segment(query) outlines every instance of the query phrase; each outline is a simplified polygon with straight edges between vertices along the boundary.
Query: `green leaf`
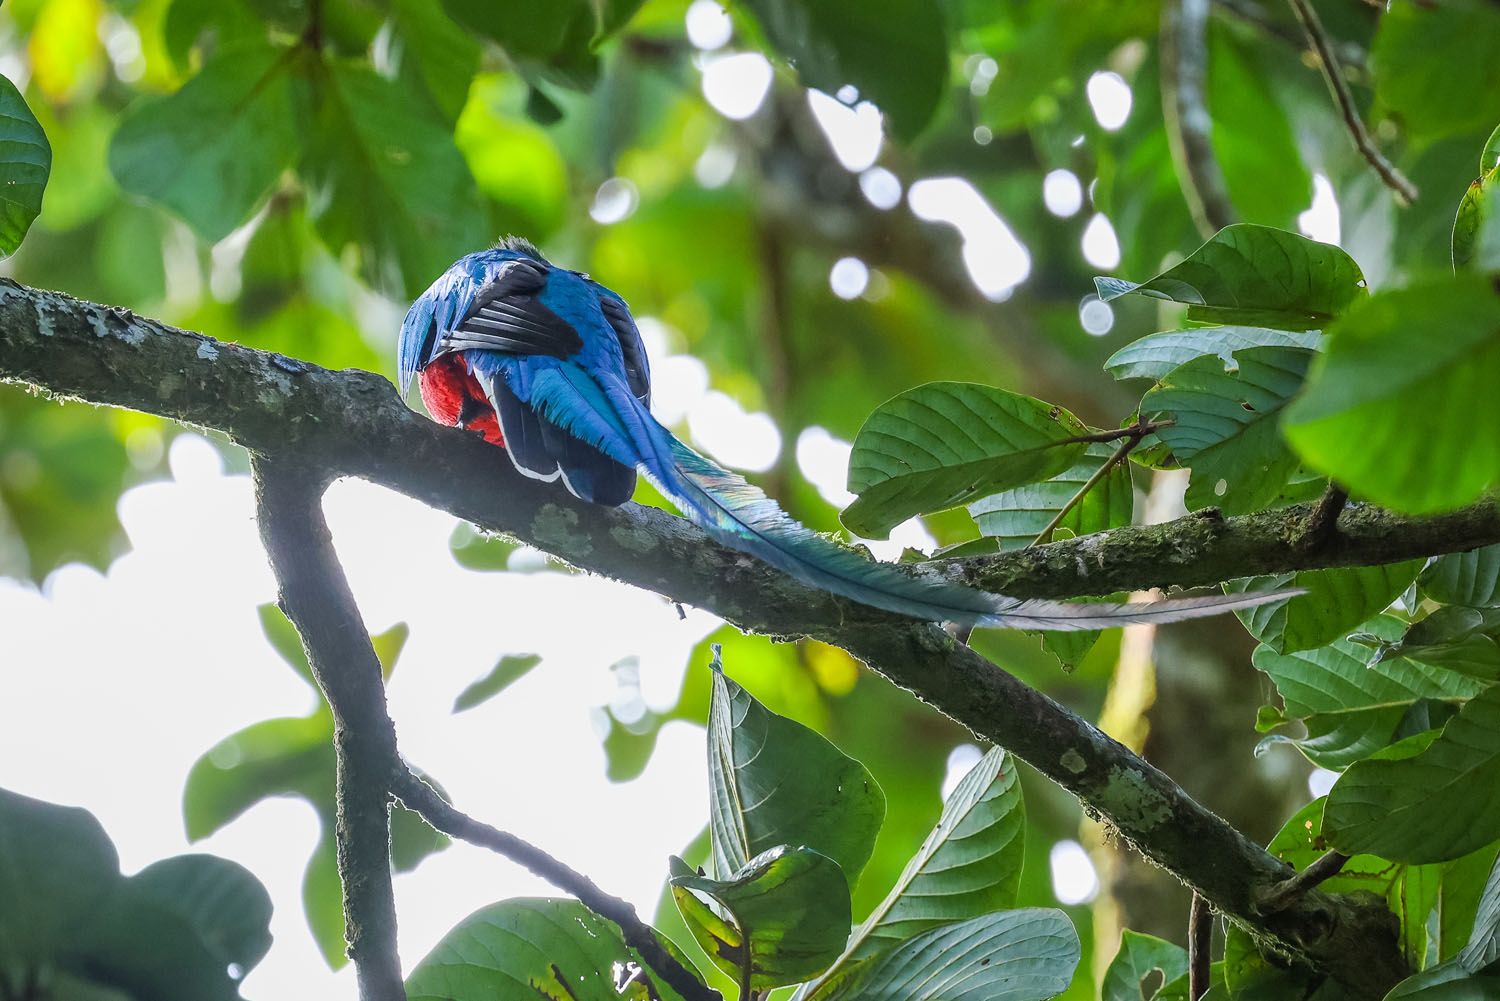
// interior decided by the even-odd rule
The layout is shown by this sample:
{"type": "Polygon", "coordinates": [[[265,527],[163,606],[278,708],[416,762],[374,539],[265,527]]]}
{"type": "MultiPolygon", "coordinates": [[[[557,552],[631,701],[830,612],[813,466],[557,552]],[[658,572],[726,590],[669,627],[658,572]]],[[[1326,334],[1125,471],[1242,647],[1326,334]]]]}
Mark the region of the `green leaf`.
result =
{"type": "MultiPolygon", "coordinates": [[[[1336,893],[1368,892],[1385,899],[1399,923],[1401,945],[1409,960],[1416,964],[1426,952],[1427,920],[1438,899],[1442,867],[1434,865],[1406,865],[1368,854],[1356,854],[1351,857],[1337,874],[1319,885],[1325,892],[1336,893]]],[[[1318,799],[1299,810],[1286,822],[1266,848],[1273,855],[1300,872],[1328,852],[1322,824],[1325,799],[1318,799]]]]}
{"type": "Polygon", "coordinates": [[[860,98],[874,102],[888,117],[893,133],[908,141],[923,129],[935,113],[948,80],[949,52],[942,5],[934,0],[743,0],[743,5],[753,12],[771,43],[796,70],[804,85],[833,94],[850,83],[858,89],[860,98]]]}
{"type": "Polygon", "coordinates": [[[409,77],[420,82],[444,118],[450,122],[457,120],[468,98],[471,83],[479,66],[479,47],[472,36],[447,16],[440,5],[426,0],[391,0],[393,46],[399,54],[402,71],[415,70],[409,77]]]}
{"type": "Polygon", "coordinates": [[[120,880],[118,855],[111,840],[93,815],[84,810],[51,804],[0,789],[0,899],[8,903],[0,909],[0,970],[39,964],[66,951],[77,928],[108,889],[120,880]]]}
{"type": "Polygon", "coordinates": [[[1015,904],[1024,852],[1025,812],[1015,763],[999,747],[991,749],[964,777],[945,801],[939,821],[907,864],[886,897],[854,931],[838,960],[818,980],[797,994],[799,998],[816,995],[822,985],[836,980],[854,965],[934,927],[1009,908],[1015,904]]]}
{"type": "Polygon", "coordinates": [[[1261,37],[1254,33],[1234,31],[1223,19],[1211,19],[1208,40],[1207,106],[1212,110],[1211,145],[1220,166],[1229,201],[1246,221],[1282,227],[1295,227],[1299,213],[1306,209],[1313,194],[1313,184],[1290,119],[1277,98],[1276,88],[1269,78],[1278,70],[1261,37]]]}
{"type": "MultiPolygon", "coordinates": [[[[1376,657],[1373,650],[1342,637],[1328,645],[1284,655],[1262,645],[1253,654],[1254,666],[1272,679],[1285,704],[1285,717],[1303,720],[1309,735],[1293,743],[1315,764],[1337,771],[1390,744],[1413,706],[1426,699],[1459,702],[1483,691],[1486,684],[1458,673],[1396,656],[1376,657]]],[[[1383,640],[1391,641],[1400,635],[1400,623],[1392,617],[1381,617],[1368,625],[1383,640]]]]}
{"type": "Polygon", "coordinates": [[[480,248],[489,237],[472,178],[452,139],[452,129],[407,89],[358,63],[336,63],[315,69],[313,137],[303,167],[314,224],[323,241],[337,254],[351,243],[358,248],[362,271],[373,284],[407,298],[418,294],[457,257],[480,248]]]}
{"type": "Polygon", "coordinates": [[[1162,987],[1187,973],[1187,953],[1182,947],[1153,936],[1126,929],[1122,933],[1120,947],[1105,973],[1101,989],[1101,1001],[1141,1001],[1148,996],[1145,984],[1153,974],[1159,975],[1162,987]]]}
{"type": "Polygon", "coordinates": [[[1482,893],[1487,884],[1486,879],[1500,856],[1500,845],[1491,845],[1449,863],[1444,867],[1438,902],[1437,943],[1437,959],[1444,961],[1454,958],[1464,949],[1472,936],[1482,893]]]}
{"type": "Polygon", "coordinates": [[[866,768],[815,732],[790,719],[772,713],[716,667],[708,719],[709,741],[710,823],[716,872],[725,879],[742,870],[750,860],[781,844],[802,844],[835,860],[853,888],[869,858],[885,811],[885,795],[866,768]]]}
{"type": "MultiPolygon", "coordinates": [[[[541,899],[514,899],[487,906],[464,919],[411,971],[406,984],[409,1001],[491,1001],[495,999],[527,997],[552,1001],[681,1001],[682,996],[650,971],[640,953],[625,943],[617,926],[573,900],[541,899]]],[[[669,951],[682,958],[670,941],[658,933],[658,938],[669,951]]]]}
{"type": "Polygon", "coordinates": [[[1398,119],[1411,137],[1436,137],[1490,126],[1500,118],[1500,19],[1493,5],[1477,0],[1453,0],[1434,7],[1408,2],[1391,4],[1381,17],[1370,56],[1376,96],[1398,119]],[[1442,73],[1432,72],[1435,65],[1444,68],[1442,73]]]}
{"type": "Polygon", "coordinates": [[[678,873],[670,879],[673,896],[703,950],[725,974],[757,991],[797,983],[815,976],[838,956],[850,931],[851,909],[848,884],[836,861],[809,848],[780,846],[762,852],[726,881],[681,871],[684,864],[674,859],[678,873]],[[729,932],[701,920],[701,908],[685,902],[694,892],[707,895],[727,913],[729,932]]]}
{"type": "Polygon", "coordinates": [[[1178,367],[1203,356],[1212,355],[1220,358],[1226,371],[1233,370],[1235,353],[1248,348],[1270,347],[1318,349],[1323,338],[1318,331],[1287,331],[1261,327],[1227,325],[1161,332],[1138,339],[1116,352],[1103,365],[1116,379],[1139,378],[1161,379],[1178,367]]]}
{"type": "MultiPolygon", "coordinates": [[[[1114,443],[1089,443],[1080,462],[1047,480],[1005,490],[970,503],[967,508],[983,536],[998,539],[1000,551],[1009,551],[1029,545],[1081,488],[1118,449],[1114,443]]],[[[1058,525],[1056,531],[1077,537],[1129,524],[1133,513],[1134,495],[1129,462],[1120,462],[1073,507],[1058,525]]]]}
{"type": "Polygon", "coordinates": [[[1227,365],[1219,355],[1204,355],[1175,369],[1141,399],[1140,414],[1170,417],[1175,423],[1156,432],[1178,461],[1193,471],[1186,498],[1190,510],[1216,505],[1229,514],[1247,513],[1274,503],[1298,462],[1282,440],[1278,425],[1283,406],[1300,388],[1313,353],[1301,348],[1265,347],[1241,349],[1227,365]]]}
{"type": "Polygon", "coordinates": [[[1080,957],[1080,943],[1070,920],[1059,910],[1034,908],[993,913],[929,930],[860,964],[850,975],[819,996],[821,1001],[1042,1001],[1066,991],[1080,957]]]}
{"type": "Polygon", "coordinates": [[[1458,858],[1500,838],[1500,798],[1475,793],[1500,785],[1500,686],[1493,686],[1471,699],[1426,748],[1411,756],[1404,741],[1351,766],[1330,791],[1324,817],[1324,832],[1332,846],[1347,853],[1366,852],[1399,861],[1436,862],[1458,858]]]}
{"type": "Polygon", "coordinates": [[[31,224],[41,211],[44,192],[52,162],[52,150],[45,133],[15,86],[8,78],[0,77],[0,218],[0,255],[10,255],[19,247],[31,224]]]}
{"type": "Polygon", "coordinates": [[[1404,657],[1469,676],[1483,683],[1500,681],[1500,646],[1493,635],[1500,627],[1500,609],[1480,609],[1451,605],[1437,609],[1408,628],[1398,643],[1381,653],[1404,657]]]}
{"type": "Polygon", "coordinates": [[[1245,223],[1225,227],[1185,260],[1143,284],[1102,277],[1095,279],[1100,298],[1107,302],[1130,293],[1189,304],[1188,317],[1201,322],[1268,326],[1289,330],[1318,329],[1365,295],[1365,281],[1357,264],[1341,249],[1280,230],[1245,223]]]}
{"type": "Polygon", "coordinates": [[[127,111],[110,143],[109,166],[122,189],[165,205],[184,219],[208,242],[219,240],[248,220],[298,154],[302,86],[293,71],[295,52],[261,43],[245,45],[220,54],[172,96],[142,99],[127,111]]]}
{"type": "Polygon", "coordinates": [[[1335,479],[1353,493],[1405,512],[1424,513],[1453,508],[1475,499],[1500,479],[1500,424],[1479,419],[1500,376],[1500,300],[1482,276],[1464,275],[1417,284],[1378,295],[1355,307],[1331,329],[1326,352],[1313,366],[1305,393],[1286,411],[1282,427],[1289,442],[1309,466],[1335,479]]]}
{"type": "Polygon", "coordinates": [[[542,661],[538,654],[504,655],[485,676],[466,687],[455,699],[452,712],[456,713],[473,708],[492,698],[528,673],[542,661]]]}
{"type": "Polygon", "coordinates": [[[884,403],[869,416],[855,438],[849,465],[848,488],[860,497],[842,513],[841,520],[850,531],[868,538],[885,538],[891,529],[913,515],[948,509],[1008,489],[1048,479],[1076,465],[1084,453],[1084,444],[1069,440],[1088,433],[1088,428],[1068,411],[1029,397],[971,383],[941,382],[918,386],[884,403]]]}
{"type": "Polygon", "coordinates": [[[1493,169],[1472,183],[1461,198],[1455,217],[1451,239],[1451,254],[1455,271],[1469,269],[1484,272],[1500,271],[1500,168],[1493,169]]]}
{"type": "Polygon", "coordinates": [[[234,964],[245,972],[257,965],[269,950],[273,939],[268,928],[273,905],[264,887],[247,869],[228,860],[203,853],[177,856],[152,863],[129,879],[134,892],[168,907],[185,918],[224,966],[234,964]]]}
{"type": "Polygon", "coordinates": [[[239,997],[237,980],[263,957],[269,944],[270,897],[256,879],[238,864],[209,856],[184,856],[156,863],[128,880],[120,875],[115,848],[93,815],[0,790],[0,951],[0,984],[35,984],[44,976],[60,997],[150,998],[159,1001],[233,1001],[239,997]]]}
{"type": "Polygon", "coordinates": [[[1422,560],[1368,567],[1327,569],[1243,579],[1226,583],[1225,591],[1246,592],[1288,587],[1302,589],[1307,593],[1235,613],[1255,638],[1279,653],[1291,653],[1320,646],[1347,634],[1349,630],[1388,607],[1411,584],[1422,567],[1422,560]]]}
{"type": "MultiPolygon", "coordinates": [[[[1500,996],[1500,972],[1484,973],[1500,959],[1500,861],[1492,866],[1479,898],[1468,943],[1454,957],[1403,981],[1387,996],[1387,1000],[1417,998],[1427,1001],[1489,1001],[1500,996]]],[[[1444,878],[1445,883],[1459,875],[1450,869],[1444,878]]]]}
{"type": "Polygon", "coordinates": [[[1436,601],[1446,604],[1491,608],[1500,606],[1500,543],[1460,553],[1444,555],[1432,561],[1421,574],[1418,584],[1423,594],[1436,601]]]}

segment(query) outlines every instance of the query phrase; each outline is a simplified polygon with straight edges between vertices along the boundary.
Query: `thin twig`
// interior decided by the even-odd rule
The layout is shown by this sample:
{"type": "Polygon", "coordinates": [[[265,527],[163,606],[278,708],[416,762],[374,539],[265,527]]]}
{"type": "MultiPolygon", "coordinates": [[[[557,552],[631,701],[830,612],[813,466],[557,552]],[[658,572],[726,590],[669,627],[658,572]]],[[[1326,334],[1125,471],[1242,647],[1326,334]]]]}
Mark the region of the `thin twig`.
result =
{"type": "Polygon", "coordinates": [[[1050,541],[1053,533],[1066,517],[1098,483],[1102,481],[1115,466],[1126,459],[1129,454],[1139,443],[1142,436],[1133,436],[1121,443],[1115,451],[1081,486],[1064,504],[1027,547],[1034,546],[1050,541]]]}
{"type": "Polygon", "coordinates": [[[1316,550],[1327,544],[1336,532],[1338,519],[1348,500],[1347,491],[1331,481],[1301,525],[1294,541],[1295,546],[1304,551],[1316,550]]]}
{"type": "Polygon", "coordinates": [[[1160,38],[1160,79],[1164,121],[1172,157],[1188,208],[1203,238],[1208,238],[1237,219],[1212,142],[1212,120],[1207,106],[1206,85],[1208,55],[1207,32],[1210,0],[1167,0],[1162,4],[1160,38]]]}
{"type": "Polygon", "coordinates": [[[655,932],[639,918],[631,903],[602,891],[592,880],[522,839],[470,817],[449,804],[430,785],[408,770],[392,778],[392,793],[407,808],[421,815],[429,824],[442,833],[488,849],[516,863],[574,896],[592,911],[619,926],[624,941],[639,952],[647,965],[680,995],[690,1001],[722,1001],[720,994],[706,986],[663,947],[655,932]]]}
{"type": "Polygon", "coordinates": [[[1093,443],[1104,443],[1116,441],[1125,438],[1141,439],[1156,431],[1174,426],[1176,420],[1168,419],[1153,421],[1141,419],[1134,424],[1125,427],[1096,431],[1070,437],[1059,442],[1058,444],[1093,443]]]}
{"type": "Polygon", "coordinates": [[[1271,887],[1257,902],[1257,909],[1264,914],[1275,914],[1287,909],[1293,905],[1311,890],[1340,872],[1351,856],[1331,850],[1320,857],[1299,873],[1271,887]]]}
{"type": "Polygon", "coordinates": [[[1211,946],[1213,926],[1211,908],[1203,896],[1195,892],[1191,902],[1188,931],[1189,945],[1189,1001],[1197,1001],[1209,990],[1211,977],[1211,946]]]}
{"type": "Polygon", "coordinates": [[[324,474],[306,467],[252,456],[260,534],[279,585],[281,607],[299,630],[313,676],[327,699],[335,721],[336,780],[336,857],[342,889],[348,953],[355,963],[360,1001],[406,1001],[395,936],[397,928],[389,855],[389,769],[397,759],[395,731],[386,708],[382,671],[333,546],[320,502],[328,481],[324,474]]]}
{"type": "Polygon", "coordinates": [[[1335,99],[1346,127],[1356,147],[1387,186],[1395,192],[1403,204],[1410,204],[1418,198],[1419,190],[1378,149],[1360,117],[1335,55],[1330,41],[1316,13],[1307,0],[1288,0],[1318,58],[1323,75],[1335,99]]]}

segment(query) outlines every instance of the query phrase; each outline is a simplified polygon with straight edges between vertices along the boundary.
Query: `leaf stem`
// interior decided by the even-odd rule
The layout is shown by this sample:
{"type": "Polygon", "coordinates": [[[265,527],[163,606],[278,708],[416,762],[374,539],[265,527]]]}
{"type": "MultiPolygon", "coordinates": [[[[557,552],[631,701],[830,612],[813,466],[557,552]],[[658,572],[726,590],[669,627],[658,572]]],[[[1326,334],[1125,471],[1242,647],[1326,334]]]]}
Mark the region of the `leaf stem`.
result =
{"type": "Polygon", "coordinates": [[[1048,523],[1029,544],[1027,548],[1051,541],[1052,534],[1067,516],[1103,478],[1137,446],[1144,435],[1133,435],[1120,444],[1115,451],[1082,485],[1065,503],[1048,523]]]}

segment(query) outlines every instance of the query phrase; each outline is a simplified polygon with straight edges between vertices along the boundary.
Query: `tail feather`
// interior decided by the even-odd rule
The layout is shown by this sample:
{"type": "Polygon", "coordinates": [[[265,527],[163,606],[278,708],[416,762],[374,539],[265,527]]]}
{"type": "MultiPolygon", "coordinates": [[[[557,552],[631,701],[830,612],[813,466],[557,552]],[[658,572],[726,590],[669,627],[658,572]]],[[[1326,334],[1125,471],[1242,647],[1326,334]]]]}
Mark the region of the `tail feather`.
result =
{"type": "Polygon", "coordinates": [[[800,525],[754,485],[695,452],[660,425],[624,382],[608,375],[588,377],[560,363],[537,371],[535,380],[529,378],[523,392],[541,417],[618,462],[638,467],[688,517],[724,545],[749,553],[805,583],[874,607],[928,621],[950,621],[968,625],[1062,631],[1108,628],[1137,623],[1166,623],[1260,605],[1287,597],[1290,591],[1201,596],[1132,604],[1072,603],[1036,599],[1022,600],[985,592],[956,583],[914,576],[894,565],[875,562],[800,525]]]}
{"type": "Polygon", "coordinates": [[[1073,603],[1036,599],[1022,600],[981,591],[956,583],[916,577],[893,565],[873,561],[806,528],[786,514],[773,500],[741,477],[716,465],[671,435],[646,412],[640,419],[646,433],[656,439],[654,451],[666,451],[671,464],[643,464],[642,469],[688,516],[725,545],[748,552],[804,582],[871,606],[929,621],[948,621],[977,626],[1066,631],[1108,628],[1137,623],[1167,623],[1251,607],[1287,597],[1290,591],[1206,595],[1143,603],[1073,603]]]}

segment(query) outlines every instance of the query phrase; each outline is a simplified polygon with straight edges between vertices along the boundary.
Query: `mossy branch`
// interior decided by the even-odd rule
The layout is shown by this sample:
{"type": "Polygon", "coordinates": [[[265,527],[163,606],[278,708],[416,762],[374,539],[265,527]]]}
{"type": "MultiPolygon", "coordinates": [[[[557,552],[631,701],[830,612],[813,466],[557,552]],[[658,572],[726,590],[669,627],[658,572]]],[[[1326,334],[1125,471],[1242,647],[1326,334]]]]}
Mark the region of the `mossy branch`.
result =
{"type": "MultiPolygon", "coordinates": [[[[1170,778],[1072,712],[929,625],[856,605],[801,584],[742,553],[720,547],[683,519],[634,504],[611,510],[581,503],[551,486],[521,477],[498,450],[461,431],[440,427],[407,409],[387,380],[363,371],[338,372],[186,332],[119,310],[5,282],[0,284],[0,378],[66,397],[143,411],[221,432],[262,459],[292,462],[325,478],[355,476],[393,488],[494,532],[505,533],[582,568],[711,610],[747,631],[778,636],[807,636],[841,647],[984,738],[1007,748],[1070,791],[1147,856],[1196,889],[1215,910],[1342,981],[1359,997],[1381,997],[1406,971],[1382,906],[1310,891],[1284,910],[1266,914],[1257,904],[1267,889],[1293,875],[1287,867],[1186,794],[1170,778]]],[[[1500,542],[1500,514],[1488,503],[1438,518],[1409,519],[1368,508],[1347,509],[1324,544],[1311,550],[1293,542],[1308,513],[1296,507],[1229,520],[1205,513],[1160,526],[1122,529],[1003,555],[954,562],[943,571],[1015,596],[1076,596],[1159,586],[1211,584],[1228,577],[1317,567],[1366,565],[1500,542]]]]}

